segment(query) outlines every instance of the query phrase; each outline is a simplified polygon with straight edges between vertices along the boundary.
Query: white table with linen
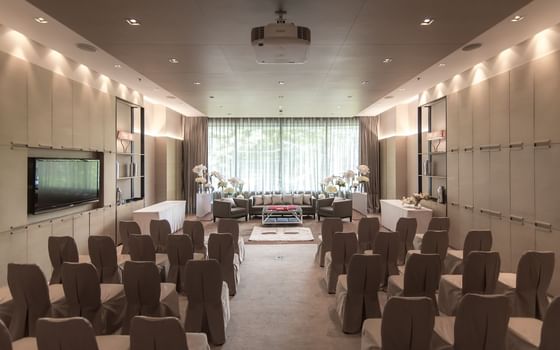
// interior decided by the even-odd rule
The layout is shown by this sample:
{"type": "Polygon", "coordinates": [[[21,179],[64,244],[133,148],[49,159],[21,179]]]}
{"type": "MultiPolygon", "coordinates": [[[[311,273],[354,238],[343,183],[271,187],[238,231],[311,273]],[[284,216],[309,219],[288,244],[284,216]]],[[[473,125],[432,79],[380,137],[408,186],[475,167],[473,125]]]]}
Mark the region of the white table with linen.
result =
{"type": "Polygon", "coordinates": [[[352,194],[352,205],[353,209],[359,212],[364,215],[368,215],[368,194],[364,192],[355,192],[353,193],[352,194]]]}
{"type": "Polygon", "coordinates": [[[392,231],[396,231],[397,220],[402,217],[409,217],[416,218],[417,222],[417,234],[423,234],[427,231],[429,223],[432,217],[432,210],[424,207],[416,208],[411,208],[403,206],[401,200],[380,200],[381,208],[381,222],[382,226],[392,231]]]}
{"type": "Polygon", "coordinates": [[[159,220],[166,219],[169,223],[171,227],[172,233],[182,229],[183,224],[185,217],[185,211],[186,201],[182,200],[176,201],[165,201],[134,211],[133,216],[134,221],[137,222],[140,227],[142,234],[150,234],[150,220],[159,220]]]}

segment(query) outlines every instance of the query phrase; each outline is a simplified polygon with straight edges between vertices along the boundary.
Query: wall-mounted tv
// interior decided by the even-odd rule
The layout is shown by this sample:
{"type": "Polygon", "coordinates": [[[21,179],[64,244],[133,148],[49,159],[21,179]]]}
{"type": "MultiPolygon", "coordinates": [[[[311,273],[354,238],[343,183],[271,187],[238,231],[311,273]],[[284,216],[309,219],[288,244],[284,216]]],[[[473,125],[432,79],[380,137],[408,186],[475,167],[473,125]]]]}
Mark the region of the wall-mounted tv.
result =
{"type": "Polygon", "coordinates": [[[28,213],[34,214],[63,208],[85,203],[99,201],[100,191],[100,161],[95,159],[48,158],[28,158],[28,213]]]}

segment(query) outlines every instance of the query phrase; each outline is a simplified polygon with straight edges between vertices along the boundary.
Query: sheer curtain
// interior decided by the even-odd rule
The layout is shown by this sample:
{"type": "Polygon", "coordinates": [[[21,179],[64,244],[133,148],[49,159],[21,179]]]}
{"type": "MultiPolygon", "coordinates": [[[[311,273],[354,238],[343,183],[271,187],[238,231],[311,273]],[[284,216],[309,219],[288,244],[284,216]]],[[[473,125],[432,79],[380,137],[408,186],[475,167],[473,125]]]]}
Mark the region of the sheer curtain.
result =
{"type": "Polygon", "coordinates": [[[251,191],[283,191],[287,192],[316,190],[320,189],[320,181],[327,175],[341,175],[345,170],[357,168],[359,160],[359,124],[356,118],[260,118],[226,119],[210,118],[208,124],[208,153],[209,171],[216,170],[228,178],[235,176],[241,178],[245,183],[244,189],[251,191]]]}

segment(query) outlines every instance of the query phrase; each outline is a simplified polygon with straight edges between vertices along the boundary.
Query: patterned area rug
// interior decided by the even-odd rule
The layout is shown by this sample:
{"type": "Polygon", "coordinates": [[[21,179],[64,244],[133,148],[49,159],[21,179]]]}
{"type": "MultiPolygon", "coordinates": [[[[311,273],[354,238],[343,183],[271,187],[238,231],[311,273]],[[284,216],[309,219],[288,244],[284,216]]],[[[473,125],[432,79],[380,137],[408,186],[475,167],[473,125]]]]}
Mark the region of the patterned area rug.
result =
{"type": "Polygon", "coordinates": [[[314,239],[311,229],[307,227],[272,227],[254,226],[249,238],[249,242],[312,242],[314,239]]]}

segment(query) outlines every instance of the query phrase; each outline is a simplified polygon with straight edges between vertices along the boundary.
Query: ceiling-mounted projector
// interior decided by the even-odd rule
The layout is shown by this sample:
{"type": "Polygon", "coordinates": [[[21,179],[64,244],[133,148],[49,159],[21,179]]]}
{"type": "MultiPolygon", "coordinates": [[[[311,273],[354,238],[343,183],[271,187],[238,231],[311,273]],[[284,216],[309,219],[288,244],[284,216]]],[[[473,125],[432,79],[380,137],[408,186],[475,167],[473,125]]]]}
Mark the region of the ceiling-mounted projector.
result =
{"type": "Polygon", "coordinates": [[[301,64],[307,62],[307,54],[310,43],[310,29],[306,27],[297,26],[293,23],[286,23],[284,16],[287,12],[280,10],[275,12],[278,16],[276,23],[272,23],[265,26],[257,27],[253,28],[251,34],[252,45],[255,51],[257,63],[264,64],[301,64]]]}

